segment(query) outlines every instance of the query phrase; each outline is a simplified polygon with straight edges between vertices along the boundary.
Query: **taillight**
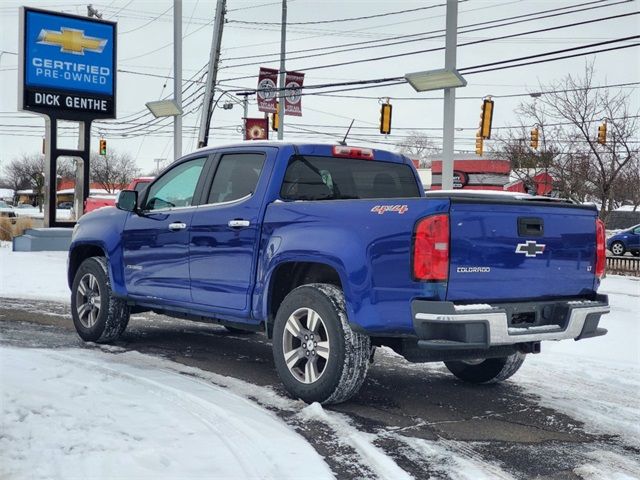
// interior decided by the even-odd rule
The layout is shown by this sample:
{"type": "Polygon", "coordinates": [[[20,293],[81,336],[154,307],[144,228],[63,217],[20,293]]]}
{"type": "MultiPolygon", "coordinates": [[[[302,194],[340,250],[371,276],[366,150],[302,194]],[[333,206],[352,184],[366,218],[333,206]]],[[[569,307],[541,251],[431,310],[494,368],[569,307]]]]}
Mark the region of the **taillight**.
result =
{"type": "Polygon", "coordinates": [[[432,281],[445,281],[448,279],[449,261],[449,217],[445,214],[439,214],[424,218],[418,222],[415,231],[413,249],[413,275],[415,280],[432,281]]]}
{"type": "Polygon", "coordinates": [[[598,278],[602,278],[605,274],[606,256],[606,241],[605,226],[601,219],[596,219],[596,258],[595,273],[598,278]]]}
{"type": "Polygon", "coordinates": [[[346,146],[333,146],[333,156],[335,157],[348,158],[359,159],[374,160],[374,154],[372,149],[354,147],[346,146]]]}

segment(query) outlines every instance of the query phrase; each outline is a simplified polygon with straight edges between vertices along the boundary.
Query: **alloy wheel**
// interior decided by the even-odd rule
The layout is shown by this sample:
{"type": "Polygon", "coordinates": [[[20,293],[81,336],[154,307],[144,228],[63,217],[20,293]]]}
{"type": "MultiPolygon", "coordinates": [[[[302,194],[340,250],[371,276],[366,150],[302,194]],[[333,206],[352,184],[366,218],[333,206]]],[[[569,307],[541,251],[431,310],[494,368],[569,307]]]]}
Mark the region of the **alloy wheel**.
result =
{"type": "Polygon", "coordinates": [[[81,324],[86,328],[92,328],[95,324],[99,316],[101,305],[101,296],[100,287],[96,277],[90,273],[86,273],[81,279],[78,285],[76,293],[76,310],[81,324]]]}
{"type": "Polygon", "coordinates": [[[327,367],[330,350],[329,339],[325,323],[315,310],[308,308],[300,308],[293,312],[287,320],[283,335],[283,352],[286,365],[292,375],[300,382],[306,384],[314,383],[321,378],[327,367]]]}

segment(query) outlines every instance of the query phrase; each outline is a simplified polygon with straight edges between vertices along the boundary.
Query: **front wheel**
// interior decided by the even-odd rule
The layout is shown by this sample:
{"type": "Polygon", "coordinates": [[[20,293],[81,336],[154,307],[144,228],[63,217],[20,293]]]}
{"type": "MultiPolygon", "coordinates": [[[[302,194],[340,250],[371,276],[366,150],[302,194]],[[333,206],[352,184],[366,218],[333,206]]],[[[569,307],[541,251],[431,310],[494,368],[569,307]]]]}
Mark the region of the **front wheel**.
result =
{"type": "Polygon", "coordinates": [[[72,287],[71,304],[71,311],[74,325],[78,334],[83,340],[102,343],[106,343],[116,340],[124,331],[128,323],[130,311],[125,300],[115,297],[112,291],[105,257],[92,257],[83,261],[76,273],[72,287]]]}
{"type": "Polygon", "coordinates": [[[288,391],[293,395],[307,402],[318,402],[327,404],[344,402],[357,393],[364,381],[368,370],[371,349],[369,337],[352,330],[347,320],[343,292],[332,284],[309,284],[297,288],[290,292],[279,307],[274,324],[273,337],[273,350],[275,365],[280,378],[288,391]]]}
{"type": "Polygon", "coordinates": [[[625,251],[625,247],[623,243],[619,241],[615,241],[611,246],[611,251],[614,255],[619,256],[624,255],[625,251]]]}
{"type": "Polygon", "coordinates": [[[449,371],[461,380],[472,383],[478,384],[497,383],[507,379],[516,373],[522,365],[525,358],[525,354],[518,352],[506,357],[496,358],[492,358],[476,361],[450,361],[444,362],[449,371]]]}

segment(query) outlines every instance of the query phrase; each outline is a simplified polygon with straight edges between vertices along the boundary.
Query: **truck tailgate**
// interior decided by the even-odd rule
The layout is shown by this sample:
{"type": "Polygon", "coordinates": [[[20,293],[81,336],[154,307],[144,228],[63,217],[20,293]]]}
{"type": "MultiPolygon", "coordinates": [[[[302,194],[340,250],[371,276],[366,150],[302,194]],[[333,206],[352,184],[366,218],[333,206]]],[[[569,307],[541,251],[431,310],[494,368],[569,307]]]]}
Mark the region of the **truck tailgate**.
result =
{"type": "Polygon", "coordinates": [[[595,282],[596,240],[596,210],[566,203],[545,204],[541,202],[521,201],[497,201],[458,199],[453,197],[450,209],[450,267],[447,300],[472,302],[479,300],[483,302],[587,296],[594,293],[595,282]]]}

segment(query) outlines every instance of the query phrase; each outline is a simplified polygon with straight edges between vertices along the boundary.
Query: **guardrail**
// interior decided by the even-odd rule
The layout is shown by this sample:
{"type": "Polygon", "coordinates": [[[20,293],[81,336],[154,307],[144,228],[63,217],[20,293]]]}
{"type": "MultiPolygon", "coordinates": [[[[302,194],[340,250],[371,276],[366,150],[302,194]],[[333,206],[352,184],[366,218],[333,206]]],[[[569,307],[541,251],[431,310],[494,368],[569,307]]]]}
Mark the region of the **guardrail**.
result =
{"type": "Polygon", "coordinates": [[[618,274],[630,274],[636,276],[640,276],[640,258],[634,257],[611,256],[606,258],[606,269],[607,273],[618,274]]]}

